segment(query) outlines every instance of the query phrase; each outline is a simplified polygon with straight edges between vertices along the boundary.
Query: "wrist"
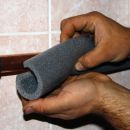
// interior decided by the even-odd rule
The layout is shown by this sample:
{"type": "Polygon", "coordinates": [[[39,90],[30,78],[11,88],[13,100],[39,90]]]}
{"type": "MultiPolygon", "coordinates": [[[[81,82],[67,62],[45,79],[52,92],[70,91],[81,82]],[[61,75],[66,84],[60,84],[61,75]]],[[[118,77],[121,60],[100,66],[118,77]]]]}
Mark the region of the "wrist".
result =
{"type": "Polygon", "coordinates": [[[125,127],[127,127],[129,126],[130,118],[130,101],[129,103],[130,97],[130,91],[127,89],[121,86],[120,85],[113,82],[106,83],[106,86],[105,86],[103,91],[101,91],[101,95],[100,95],[101,97],[99,102],[98,109],[97,113],[98,113],[105,117],[112,125],[120,130],[121,130],[125,127]]]}
{"type": "MultiPolygon", "coordinates": [[[[99,110],[106,109],[107,111],[107,108],[110,104],[110,107],[117,107],[115,106],[111,106],[114,105],[114,102],[119,102],[117,101],[122,102],[128,102],[130,98],[130,91],[124,87],[112,81],[108,81],[110,82],[107,82],[103,85],[105,86],[100,87],[100,91],[99,106],[99,110]]],[[[99,111],[102,113],[103,115],[103,111],[99,111]]],[[[108,110],[109,112],[109,107],[108,110]]]]}

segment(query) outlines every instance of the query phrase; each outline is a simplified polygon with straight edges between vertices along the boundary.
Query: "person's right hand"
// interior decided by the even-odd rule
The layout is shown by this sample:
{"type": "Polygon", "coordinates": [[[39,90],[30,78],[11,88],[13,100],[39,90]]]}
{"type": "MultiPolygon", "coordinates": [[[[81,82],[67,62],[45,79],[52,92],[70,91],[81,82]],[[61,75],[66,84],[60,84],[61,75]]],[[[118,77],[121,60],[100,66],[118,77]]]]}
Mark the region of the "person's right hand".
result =
{"type": "Polygon", "coordinates": [[[113,62],[120,61],[128,57],[130,53],[130,29],[124,27],[113,20],[109,18],[98,12],[92,12],[90,13],[73,17],[66,19],[61,22],[61,37],[60,35],[61,42],[63,42],[76,35],[77,34],[81,34],[78,32],[90,32],[94,34],[95,38],[95,43],[96,47],[91,51],[83,56],[79,59],[76,65],[76,69],[79,70],[85,70],[83,69],[94,67],[104,62],[109,62],[107,61],[113,62]]]}

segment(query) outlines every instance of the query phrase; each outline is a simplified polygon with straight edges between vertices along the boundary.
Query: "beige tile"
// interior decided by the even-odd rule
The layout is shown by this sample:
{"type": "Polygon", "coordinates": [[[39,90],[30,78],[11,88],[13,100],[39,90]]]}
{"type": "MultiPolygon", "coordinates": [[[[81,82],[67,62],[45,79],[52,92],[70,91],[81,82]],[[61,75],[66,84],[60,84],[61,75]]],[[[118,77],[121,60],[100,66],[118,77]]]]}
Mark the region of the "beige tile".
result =
{"type": "Polygon", "coordinates": [[[101,12],[110,17],[116,20],[122,24],[128,26],[128,0],[123,1],[123,0],[90,0],[70,0],[52,0],[52,30],[59,30],[60,26],[60,24],[61,20],[68,17],[77,15],[87,13],[93,11],[97,11],[101,12]]]}
{"type": "Polygon", "coordinates": [[[121,72],[122,79],[123,85],[124,86],[130,89],[130,70],[126,71],[121,72]]]}
{"type": "Polygon", "coordinates": [[[25,32],[36,31],[38,32],[43,31],[47,31],[48,26],[47,22],[48,24],[47,17],[48,19],[47,12],[48,9],[47,4],[47,0],[0,0],[0,33],[5,32],[25,32]]]}
{"type": "Polygon", "coordinates": [[[128,9],[129,21],[129,28],[130,26],[130,0],[128,0],[128,9]]]}
{"type": "Polygon", "coordinates": [[[1,36],[0,39],[0,55],[11,54],[27,53],[36,52],[41,52],[47,49],[48,47],[48,35],[39,35],[37,36],[1,36]]]}
{"type": "Polygon", "coordinates": [[[56,33],[58,34],[52,34],[52,46],[54,46],[58,44],[60,44],[60,33],[56,33]]]}
{"type": "MultiPolygon", "coordinates": [[[[22,106],[20,101],[18,97],[16,92],[15,79],[17,77],[13,76],[10,76],[6,77],[2,77],[0,80],[0,118],[0,129],[3,130],[32,130],[30,129],[37,130],[44,130],[42,129],[48,130],[49,128],[49,124],[45,122],[36,121],[36,120],[25,121],[23,118],[22,106]]],[[[48,35],[40,35],[38,36],[16,36],[4,37],[0,37],[0,54],[11,54],[22,53],[37,52],[46,50],[48,47],[48,35]]]]}
{"type": "Polygon", "coordinates": [[[126,1],[121,0],[115,1],[117,0],[114,0],[108,3],[111,3],[109,4],[110,6],[108,11],[107,9],[108,13],[108,17],[109,16],[114,19],[118,22],[125,26],[129,26],[129,0],[124,0],[126,1]]]}
{"type": "Polygon", "coordinates": [[[22,106],[20,101],[17,95],[16,91],[15,82],[15,77],[17,76],[10,76],[8,77],[2,77],[2,79],[0,81],[0,129],[3,130],[32,130],[30,129],[37,130],[49,130],[49,124],[45,122],[36,121],[36,120],[25,121],[23,118],[22,106]]]}
{"type": "Polygon", "coordinates": [[[129,81],[130,74],[130,70],[126,70],[128,71],[122,71],[122,72],[109,75],[114,81],[129,89],[130,89],[130,79],[129,81]]]}

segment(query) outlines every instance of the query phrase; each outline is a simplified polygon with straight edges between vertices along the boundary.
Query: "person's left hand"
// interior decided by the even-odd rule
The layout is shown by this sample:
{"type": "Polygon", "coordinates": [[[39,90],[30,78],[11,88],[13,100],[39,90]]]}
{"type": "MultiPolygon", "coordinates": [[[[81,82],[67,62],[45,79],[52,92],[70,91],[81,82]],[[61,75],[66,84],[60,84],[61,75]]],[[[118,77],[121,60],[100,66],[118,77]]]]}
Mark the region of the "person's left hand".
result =
{"type": "Polygon", "coordinates": [[[96,73],[88,73],[90,74],[86,74],[78,76],[71,77],[62,84],[62,86],[57,89],[49,95],[47,97],[31,101],[27,101],[24,99],[22,99],[23,109],[24,113],[27,114],[34,113],[38,113],[42,114],[46,116],[63,119],[74,119],[80,117],[89,113],[92,113],[96,111],[99,104],[101,95],[99,90],[100,90],[103,85],[104,87],[106,83],[112,81],[110,78],[102,74],[96,73]]]}

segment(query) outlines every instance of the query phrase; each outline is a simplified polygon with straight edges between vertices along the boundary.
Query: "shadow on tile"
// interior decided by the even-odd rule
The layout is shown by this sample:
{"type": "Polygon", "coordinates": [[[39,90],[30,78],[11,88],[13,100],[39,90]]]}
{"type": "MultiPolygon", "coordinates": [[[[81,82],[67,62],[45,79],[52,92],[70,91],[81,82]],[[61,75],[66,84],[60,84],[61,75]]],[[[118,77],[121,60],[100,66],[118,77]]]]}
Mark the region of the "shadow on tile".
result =
{"type": "Polygon", "coordinates": [[[68,120],[70,121],[65,120],[57,119],[46,117],[42,115],[38,114],[31,114],[29,115],[25,115],[24,118],[25,121],[28,121],[32,119],[38,120],[43,122],[47,122],[52,124],[57,125],[64,128],[69,129],[74,129],[79,127],[84,126],[88,124],[94,124],[99,126],[103,128],[103,130],[115,130],[103,117],[93,114],[88,115],[74,120],[68,120]]]}

